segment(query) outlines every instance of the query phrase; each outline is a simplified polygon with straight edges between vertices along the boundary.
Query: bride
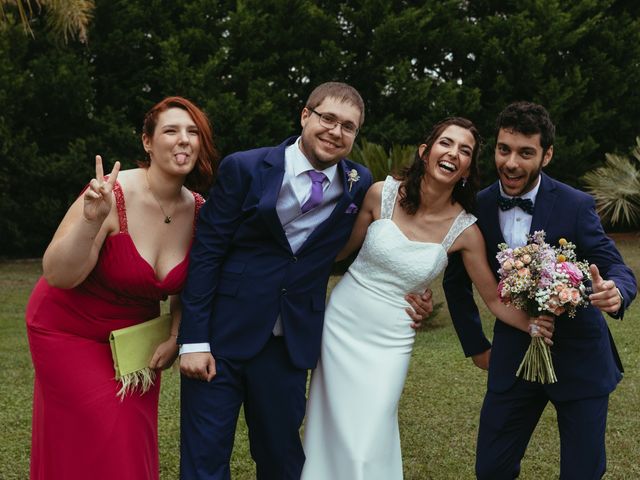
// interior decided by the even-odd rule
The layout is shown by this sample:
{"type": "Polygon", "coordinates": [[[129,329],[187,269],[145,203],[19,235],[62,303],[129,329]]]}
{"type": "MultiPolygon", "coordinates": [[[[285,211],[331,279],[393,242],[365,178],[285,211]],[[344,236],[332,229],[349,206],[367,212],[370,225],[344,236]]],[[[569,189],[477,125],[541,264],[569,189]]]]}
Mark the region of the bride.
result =
{"type": "MultiPolygon", "coordinates": [[[[454,116],[438,123],[418,149],[415,160],[398,179],[391,177],[369,188],[349,241],[338,258],[344,258],[361,245],[361,250],[348,271],[333,290],[326,310],[320,360],[311,380],[304,439],[306,459],[301,480],[395,480],[403,477],[397,409],[406,376],[415,335],[405,309],[404,292],[422,292],[445,267],[448,253],[460,251],[467,271],[489,309],[501,320],[524,331],[529,330],[529,319],[524,312],[503,305],[498,299],[496,282],[487,262],[483,237],[471,213],[477,188],[480,135],[471,121],[454,116]]],[[[550,324],[539,318],[540,332],[550,338],[550,324]]]]}

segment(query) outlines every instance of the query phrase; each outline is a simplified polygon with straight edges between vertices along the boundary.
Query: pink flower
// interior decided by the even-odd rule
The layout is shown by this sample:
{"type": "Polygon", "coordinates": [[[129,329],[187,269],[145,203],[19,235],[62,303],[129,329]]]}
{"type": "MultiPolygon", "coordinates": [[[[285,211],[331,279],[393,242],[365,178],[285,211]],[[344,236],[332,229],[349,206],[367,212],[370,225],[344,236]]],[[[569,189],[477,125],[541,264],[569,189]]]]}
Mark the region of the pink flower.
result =
{"type": "Polygon", "coordinates": [[[524,264],[528,264],[531,263],[531,256],[527,254],[526,254],[522,256],[522,261],[524,264]]]}
{"type": "Polygon", "coordinates": [[[530,275],[530,270],[527,268],[519,268],[517,272],[519,277],[525,277],[530,275]]]}
{"type": "Polygon", "coordinates": [[[570,288],[564,288],[559,291],[558,296],[559,301],[563,304],[569,302],[571,298],[570,288]]]}
{"type": "Polygon", "coordinates": [[[555,308],[552,313],[557,316],[558,316],[562,315],[565,311],[565,308],[561,306],[559,306],[555,308]]]}
{"type": "Polygon", "coordinates": [[[554,314],[558,316],[565,312],[565,308],[561,304],[561,298],[557,295],[551,295],[546,305],[547,310],[554,314]]]}
{"type": "Polygon", "coordinates": [[[513,261],[514,260],[508,259],[502,264],[502,268],[506,271],[509,271],[513,269],[514,266],[513,261]]]}
{"type": "Polygon", "coordinates": [[[575,288],[571,288],[570,291],[571,303],[575,305],[577,305],[581,302],[582,298],[582,297],[579,290],[575,288]]]}
{"type": "Polygon", "coordinates": [[[556,268],[558,272],[566,274],[569,278],[570,282],[575,286],[579,286],[583,278],[583,274],[573,263],[569,262],[563,262],[556,265],[556,268]]]}
{"type": "Polygon", "coordinates": [[[500,299],[506,300],[510,297],[510,293],[508,289],[505,287],[505,283],[503,279],[501,279],[498,284],[497,288],[497,292],[500,299]]]}

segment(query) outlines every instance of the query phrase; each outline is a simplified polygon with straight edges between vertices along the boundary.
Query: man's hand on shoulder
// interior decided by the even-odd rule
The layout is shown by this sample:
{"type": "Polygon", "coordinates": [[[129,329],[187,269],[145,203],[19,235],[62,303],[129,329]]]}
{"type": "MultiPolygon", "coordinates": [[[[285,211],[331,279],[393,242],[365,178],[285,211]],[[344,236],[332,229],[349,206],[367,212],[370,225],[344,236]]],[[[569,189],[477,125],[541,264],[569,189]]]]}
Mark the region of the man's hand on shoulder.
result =
{"type": "Polygon", "coordinates": [[[186,353],[181,355],[179,363],[181,373],[187,377],[192,379],[210,382],[215,377],[216,373],[215,359],[210,352],[197,352],[193,353],[186,353]]]}

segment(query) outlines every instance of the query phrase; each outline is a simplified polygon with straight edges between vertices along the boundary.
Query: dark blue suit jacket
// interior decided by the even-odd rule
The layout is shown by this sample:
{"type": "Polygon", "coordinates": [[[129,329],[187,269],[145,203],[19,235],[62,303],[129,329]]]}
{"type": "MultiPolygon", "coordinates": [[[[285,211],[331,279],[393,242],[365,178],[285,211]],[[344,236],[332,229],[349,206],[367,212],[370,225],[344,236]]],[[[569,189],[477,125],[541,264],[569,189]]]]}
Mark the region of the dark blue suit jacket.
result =
{"type": "Polygon", "coordinates": [[[294,365],[299,368],[315,368],[319,356],[327,283],[335,258],[348,239],[357,215],[349,205],[354,204],[359,208],[372,181],[371,173],[363,166],[344,159],[338,163],[338,178],[342,180],[344,191],[330,217],[318,226],[294,256],[276,212],[276,203],[284,175],[284,150],[298,138],[292,137],[276,147],[261,148],[229,155],[221,163],[216,183],[200,213],[190,259],[189,275],[182,296],[183,308],[178,344],[210,342],[213,355],[238,360],[248,359],[256,355],[268,341],[277,318],[281,317],[287,349],[294,365]],[[355,168],[361,178],[349,189],[346,173],[355,168]]]}
{"type": "MultiPolygon", "coordinates": [[[[545,230],[547,242],[554,246],[562,236],[575,244],[578,259],[597,264],[603,279],[614,280],[624,298],[623,305],[615,317],[621,318],[637,291],[636,281],[632,271],[626,266],[614,244],[604,233],[591,196],[542,174],[540,188],[537,194],[530,232],[545,230]]],[[[605,319],[598,309],[589,306],[578,310],[574,319],[565,314],[557,318],[551,351],[558,382],[544,387],[551,399],[568,400],[609,394],[621,379],[623,369],[605,319]]],[[[470,356],[484,351],[491,346],[483,333],[477,308],[473,300],[470,282],[459,255],[451,257],[443,283],[453,322],[466,355],[470,356]]],[[[498,320],[495,325],[488,380],[488,389],[499,393],[508,390],[516,380],[516,371],[530,343],[529,335],[498,320]]],[[[487,257],[493,271],[497,273],[498,265],[495,257],[498,244],[504,242],[499,225],[497,200],[500,185],[496,182],[478,194],[477,212],[478,222],[487,246],[487,257]]]]}

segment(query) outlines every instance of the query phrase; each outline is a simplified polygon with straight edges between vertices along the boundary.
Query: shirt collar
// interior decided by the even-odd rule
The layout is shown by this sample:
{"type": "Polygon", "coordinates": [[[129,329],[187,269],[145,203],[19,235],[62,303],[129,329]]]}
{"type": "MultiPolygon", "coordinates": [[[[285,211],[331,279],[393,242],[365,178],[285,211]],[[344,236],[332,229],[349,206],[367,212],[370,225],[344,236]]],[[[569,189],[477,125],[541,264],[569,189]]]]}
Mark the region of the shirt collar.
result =
{"type": "MultiPolygon", "coordinates": [[[[536,186],[533,189],[526,193],[518,197],[525,199],[530,199],[534,203],[541,184],[541,177],[539,174],[538,179],[536,186]]],[[[501,195],[507,198],[516,198],[509,195],[504,192],[501,182],[499,180],[499,187],[501,195]]]]}
{"type": "MultiPolygon", "coordinates": [[[[301,137],[298,138],[289,148],[291,149],[292,171],[294,176],[298,176],[310,170],[315,170],[300,148],[300,143],[301,137]]],[[[335,164],[321,171],[327,177],[329,185],[334,180],[336,175],[338,166],[335,164]]]]}

